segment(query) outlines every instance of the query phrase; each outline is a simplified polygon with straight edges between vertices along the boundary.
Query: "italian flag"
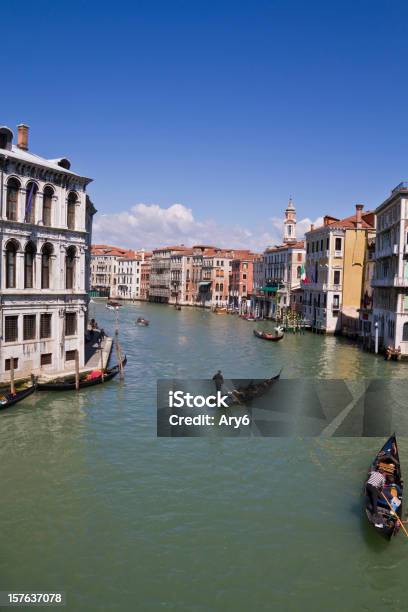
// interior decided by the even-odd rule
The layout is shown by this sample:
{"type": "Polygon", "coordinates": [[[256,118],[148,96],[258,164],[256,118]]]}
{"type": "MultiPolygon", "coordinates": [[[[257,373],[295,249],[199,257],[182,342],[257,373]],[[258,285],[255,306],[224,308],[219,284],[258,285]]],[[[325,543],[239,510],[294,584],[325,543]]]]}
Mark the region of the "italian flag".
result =
{"type": "Polygon", "coordinates": [[[305,270],[305,267],[303,263],[301,267],[301,272],[300,279],[303,283],[307,283],[308,281],[305,270]]]}

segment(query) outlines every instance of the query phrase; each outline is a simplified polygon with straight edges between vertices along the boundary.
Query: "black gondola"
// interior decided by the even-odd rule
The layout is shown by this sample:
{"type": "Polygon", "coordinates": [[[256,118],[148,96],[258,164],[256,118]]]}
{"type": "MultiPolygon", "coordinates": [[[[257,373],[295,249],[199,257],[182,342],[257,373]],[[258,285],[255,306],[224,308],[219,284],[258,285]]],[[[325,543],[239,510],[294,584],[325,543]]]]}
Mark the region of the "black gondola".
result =
{"type": "Polygon", "coordinates": [[[380,492],[378,498],[377,513],[374,517],[373,509],[366,491],[366,487],[364,485],[365,503],[365,509],[368,520],[375,530],[384,536],[389,539],[398,532],[400,525],[397,517],[401,519],[402,513],[403,487],[396,436],[393,434],[387,441],[376,456],[370,468],[369,473],[374,470],[381,468],[386,477],[386,483],[382,491],[387,498],[388,503],[380,492]],[[393,497],[401,503],[395,509],[395,513],[391,511],[389,504],[393,504],[393,497]]]}
{"type": "Polygon", "coordinates": [[[279,380],[281,371],[278,374],[268,379],[265,379],[258,382],[252,381],[233,390],[229,393],[230,401],[226,400],[230,406],[236,404],[245,403],[265,394],[273,384],[279,380]]]}
{"type": "Polygon", "coordinates": [[[259,338],[270,341],[278,341],[283,339],[285,333],[281,332],[271,333],[257,330],[253,330],[254,335],[259,338]]]}
{"type": "MultiPolygon", "coordinates": [[[[104,374],[91,379],[83,378],[79,380],[79,389],[85,388],[104,383],[114,378],[120,371],[120,365],[118,364],[105,370],[104,374]]],[[[47,383],[39,383],[36,387],[41,391],[57,391],[76,390],[76,384],[75,379],[66,380],[47,383]]],[[[127,361],[126,355],[122,361],[121,367],[125,367],[127,361]]]]}
{"type": "Polygon", "coordinates": [[[36,388],[35,383],[31,386],[16,392],[14,395],[10,392],[2,394],[0,390],[0,410],[5,409],[15,404],[24,399],[34,392],[36,388]]]}

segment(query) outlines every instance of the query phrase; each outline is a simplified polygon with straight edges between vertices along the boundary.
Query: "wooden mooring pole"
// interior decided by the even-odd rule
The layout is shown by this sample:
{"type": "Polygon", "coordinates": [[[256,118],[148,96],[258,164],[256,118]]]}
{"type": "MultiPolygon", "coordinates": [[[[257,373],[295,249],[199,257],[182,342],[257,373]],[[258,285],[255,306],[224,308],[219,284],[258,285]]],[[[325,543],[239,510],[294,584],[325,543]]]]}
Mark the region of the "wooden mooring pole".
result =
{"type": "Polygon", "coordinates": [[[115,347],[119,368],[120,379],[123,380],[124,378],[124,371],[123,364],[122,353],[118,338],[118,330],[116,330],[115,335],[115,347]]]}
{"type": "Polygon", "coordinates": [[[79,389],[79,355],[78,348],[75,352],[75,387],[78,392],[79,389]]]}
{"type": "Polygon", "coordinates": [[[101,374],[102,382],[104,382],[104,371],[103,354],[103,348],[104,347],[100,346],[101,364],[101,374]]]}

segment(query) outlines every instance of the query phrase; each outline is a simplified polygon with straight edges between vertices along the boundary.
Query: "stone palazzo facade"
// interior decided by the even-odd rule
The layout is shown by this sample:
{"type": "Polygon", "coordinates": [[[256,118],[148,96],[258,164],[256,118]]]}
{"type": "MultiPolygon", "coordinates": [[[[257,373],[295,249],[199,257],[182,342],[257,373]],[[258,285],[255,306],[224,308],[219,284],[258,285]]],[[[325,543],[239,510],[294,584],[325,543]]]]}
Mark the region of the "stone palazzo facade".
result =
{"type": "Polygon", "coordinates": [[[87,323],[88,305],[88,292],[90,284],[90,248],[93,215],[96,211],[85,190],[92,180],[72,172],[70,161],[65,158],[48,160],[28,151],[28,127],[21,124],[18,128],[18,143],[14,144],[12,131],[5,127],[0,128],[0,241],[1,255],[0,278],[1,295],[0,302],[0,384],[10,380],[10,366],[14,364],[15,379],[24,379],[32,375],[60,373],[74,368],[76,350],[78,351],[80,368],[84,366],[85,356],[84,337],[87,323]]]}

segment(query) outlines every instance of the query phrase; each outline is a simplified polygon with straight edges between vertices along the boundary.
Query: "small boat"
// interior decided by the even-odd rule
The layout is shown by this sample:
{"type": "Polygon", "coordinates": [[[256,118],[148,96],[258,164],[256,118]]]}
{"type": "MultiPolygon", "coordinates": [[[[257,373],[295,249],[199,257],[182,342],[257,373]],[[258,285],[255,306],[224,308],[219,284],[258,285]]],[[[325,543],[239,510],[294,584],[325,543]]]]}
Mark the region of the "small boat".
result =
{"type": "Polygon", "coordinates": [[[270,341],[277,341],[282,340],[284,336],[284,331],[280,328],[275,328],[275,333],[271,333],[263,331],[255,330],[253,330],[254,335],[259,338],[270,341]]]}
{"type": "MultiPolygon", "coordinates": [[[[119,372],[121,367],[125,367],[127,360],[126,356],[122,359],[122,363],[107,369],[103,372],[99,369],[93,371],[80,379],[79,384],[79,389],[90,387],[106,382],[114,378],[119,372]]],[[[71,378],[69,380],[65,380],[46,383],[39,383],[37,386],[38,390],[43,391],[57,391],[76,390],[76,380],[71,378]]]]}
{"type": "Polygon", "coordinates": [[[230,401],[226,400],[230,407],[235,404],[245,403],[263,395],[269,390],[269,388],[279,380],[281,373],[281,369],[278,374],[268,379],[266,379],[256,382],[251,380],[248,384],[240,386],[229,393],[230,401]]]}
{"type": "Polygon", "coordinates": [[[376,456],[370,467],[369,472],[381,468],[386,478],[386,483],[383,489],[383,492],[388,501],[379,492],[377,506],[377,516],[374,516],[372,507],[369,498],[366,493],[366,487],[367,479],[364,486],[365,504],[365,509],[368,520],[377,532],[389,539],[398,532],[400,525],[398,518],[401,519],[402,513],[403,487],[396,436],[395,432],[387,441],[376,456]],[[389,504],[396,507],[395,512],[391,510],[389,504]]]}
{"type": "Polygon", "coordinates": [[[215,307],[213,311],[215,314],[222,315],[228,314],[228,312],[226,308],[215,307]]]}
{"type": "Polygon", "coordinates": [[[142,317],[138,317],[137,321],[136,319],[136,324],[142,326],[148,326],[150,321],[142,317]]]}
{"type": "Polygon", "coordinates": [[[118,310],[121,306],[122,308],[122,304],[116,301],[110,300],[109,300],[106,305],[106,308],[112,310],[118,310]]]}
{"type": "Polygon", "coordinates": [[[29,387],[16,391],[13,395],[10,391],[4,394],[0,391],[0,410],[5,409],[19,402],[24,399],[30,395],[34,392],[36,388],[36,384],[34,384],[29,387]]]}
{"type": "Polygon", "coordinates": [[[181,311],[181,306],[180,306],[176,304],[175,303],[174,307],[176,310],[181,311]]]}

